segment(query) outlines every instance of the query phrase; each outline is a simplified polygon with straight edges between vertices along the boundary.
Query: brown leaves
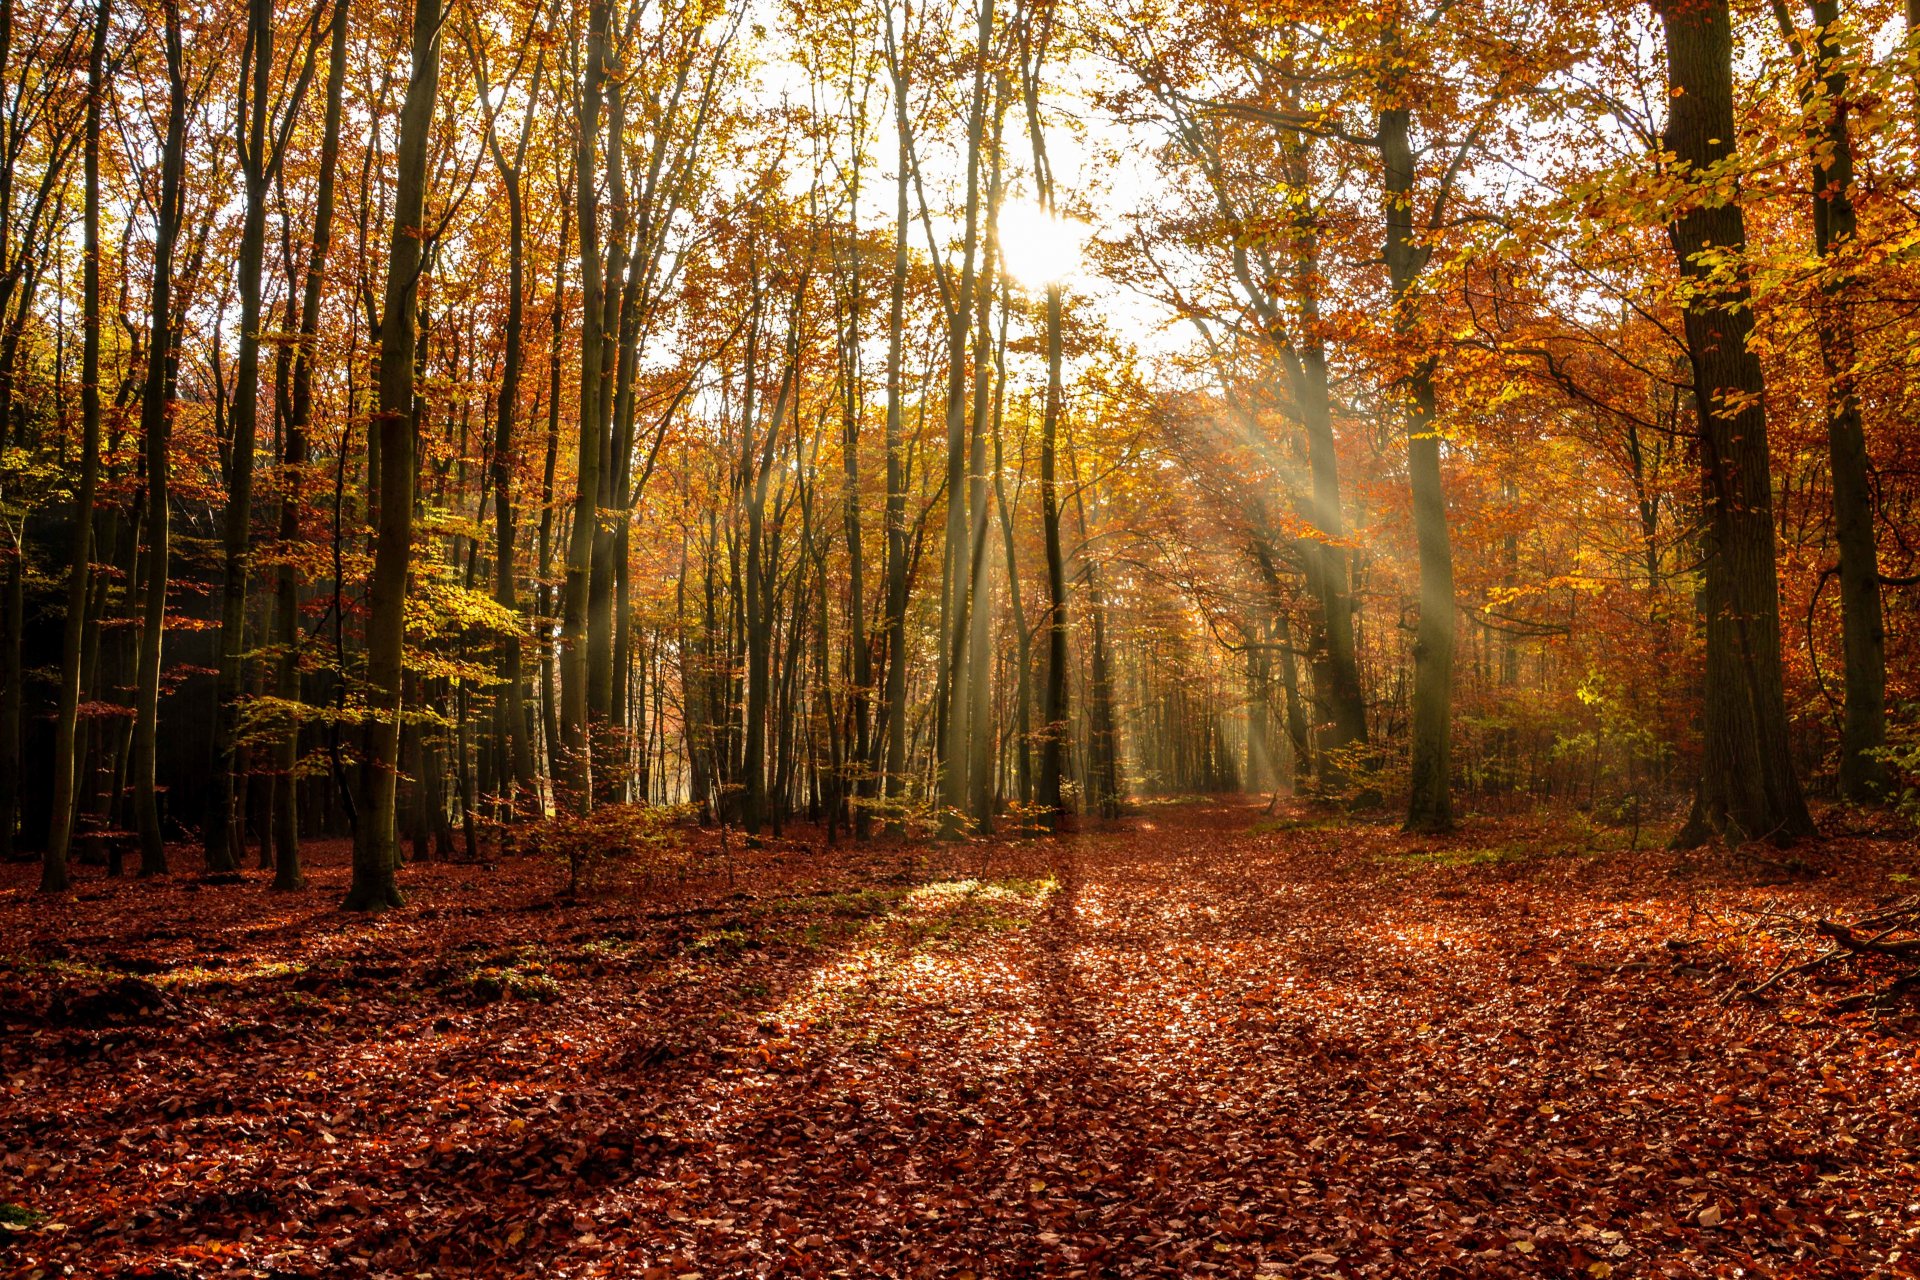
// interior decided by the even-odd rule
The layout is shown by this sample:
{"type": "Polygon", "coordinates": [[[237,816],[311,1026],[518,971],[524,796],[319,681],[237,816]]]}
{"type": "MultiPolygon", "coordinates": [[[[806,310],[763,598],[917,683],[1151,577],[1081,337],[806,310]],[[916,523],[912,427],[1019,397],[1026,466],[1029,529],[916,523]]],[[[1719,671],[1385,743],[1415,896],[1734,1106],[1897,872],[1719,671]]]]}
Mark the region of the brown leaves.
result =
{"type": "MultiPolygon", "coordinates": [[[[1256,810],[1219,804],[1157,816],[1153,828],[1011,846],[744,855],[734,891],[719,877],[554,904],[550,863],[410,868],[415,904],[370,927],[254,886],[140,889],[91,883],[58,921],[20,895],[0,898],[0,928],[22,939],[0,980],[10,1006],[40,1011],[0,1042],[0,1200],[44,1216],[10,1235],[36,1264],[242,1266],[318,1275],[346,1269],[552,1275],[1430,1275],[1857,1274],[1894,1267],[1917,1112],[1906,1049],[1864,1033],[1845,1043],[1742,1002],[1712,1002],[1724,940],[1704,925],[1752,892],[1737,882],[1676,881],[1663,854],[1508,858],[1493,866],[1451,854],[1494,842],[1486,830],[1443,844],[1363,827],[1253,834],[1256,810]],[[126,1018],[96,1030],[70,1017],[81,991],[122,999],[126,1018]],[[499,980],[500,999],[474,1003],[473,974],[499,980]],[[42,1017],[64,991],[68,1018],[42,1017]]],[[[342,851],[320,849],[313,862],[325,901],[342,851]]],[[[1498,833],[1504,847],[1555,846],[1517,826],[1498,833]]]]}

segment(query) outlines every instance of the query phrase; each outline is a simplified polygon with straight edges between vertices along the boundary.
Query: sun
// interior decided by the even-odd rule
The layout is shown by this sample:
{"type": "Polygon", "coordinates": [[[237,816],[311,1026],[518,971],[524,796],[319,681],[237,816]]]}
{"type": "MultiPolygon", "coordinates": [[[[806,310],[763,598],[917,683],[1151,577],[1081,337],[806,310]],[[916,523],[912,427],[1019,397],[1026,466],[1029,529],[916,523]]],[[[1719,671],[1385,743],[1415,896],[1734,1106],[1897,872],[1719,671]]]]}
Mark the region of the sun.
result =
{"type": "Polygon", "coordinates": [[[1030,289],[1039,289],[1077,277],[1083,262],[1084,246],[1091,228],[1077,220],[1051,215],[1037,205],[1023,202],[1003,204],[998,215],[999,248],[1004,271],[1016,282],[1030,289]]]}

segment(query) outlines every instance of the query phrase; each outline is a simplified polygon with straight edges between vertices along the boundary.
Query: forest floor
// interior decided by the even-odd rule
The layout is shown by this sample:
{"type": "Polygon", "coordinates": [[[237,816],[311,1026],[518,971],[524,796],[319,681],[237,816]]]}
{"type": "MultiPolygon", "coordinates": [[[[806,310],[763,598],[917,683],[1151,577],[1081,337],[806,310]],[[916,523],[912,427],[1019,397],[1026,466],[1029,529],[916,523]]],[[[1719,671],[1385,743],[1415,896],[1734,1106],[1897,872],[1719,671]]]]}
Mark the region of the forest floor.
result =
{"type": "Polygon", "coordinates": [[[1911,1021],[1834,1011],[1837,988],[1793,979],[1752,1000],[1736,991],[1815,948],[1802,923],[1897,895],[1920,859],[1912,844],[1851,838],[1769,858],[1670,855],[1564,819],[1477,819],[1446,840],[1233,799],[1151,806],[1101,832],[1024,842],[829,850],[790,839],[718,856],[608,866],[579,901],[558,896],[565,869],[532,858],[406,867],[409,906],[371,921],[339,913],[345,850],[315,847],[310,892],[276,897],[263,884],[82,880],[72,904],[35,898],[30,867],[0,867],[0,1274],[498,1276],[1847,1276],[1920,1274],[1920,1040],[1911,1021]]]}

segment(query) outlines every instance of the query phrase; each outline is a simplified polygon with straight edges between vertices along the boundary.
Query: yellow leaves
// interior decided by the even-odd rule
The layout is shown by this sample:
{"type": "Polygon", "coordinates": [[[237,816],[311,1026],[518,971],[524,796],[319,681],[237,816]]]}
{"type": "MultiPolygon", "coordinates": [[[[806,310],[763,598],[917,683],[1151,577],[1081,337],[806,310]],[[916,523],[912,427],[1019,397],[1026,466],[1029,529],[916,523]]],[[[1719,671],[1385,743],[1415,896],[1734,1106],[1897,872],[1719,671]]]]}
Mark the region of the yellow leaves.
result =
{"type": "Polygon", "coordinates": [[[519,614],[500,605],[486,592],[441,582],[428,582],[419,586],[406,600],[407,637],[416,642],[480,632],[503,636],[520,634],[524,623],[519,614]]]}

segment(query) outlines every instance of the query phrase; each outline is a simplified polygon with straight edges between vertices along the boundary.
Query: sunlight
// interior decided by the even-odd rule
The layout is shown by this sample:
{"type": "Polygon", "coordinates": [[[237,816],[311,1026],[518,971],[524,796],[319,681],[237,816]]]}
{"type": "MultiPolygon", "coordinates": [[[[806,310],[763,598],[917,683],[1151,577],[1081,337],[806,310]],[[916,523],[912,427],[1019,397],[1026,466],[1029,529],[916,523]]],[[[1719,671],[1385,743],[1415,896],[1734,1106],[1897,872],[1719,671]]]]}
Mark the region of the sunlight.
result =
{"type": "Polygon", "coordinates": [[[1091,230],[1084,222],[1047,213],[1036,204],[1020,202],[1002,205],[998,217],[999,246],[1005,273],[1023,287],[1036,290],[1077,278],[1083,262],[1085,242],[1091,230]]]}

